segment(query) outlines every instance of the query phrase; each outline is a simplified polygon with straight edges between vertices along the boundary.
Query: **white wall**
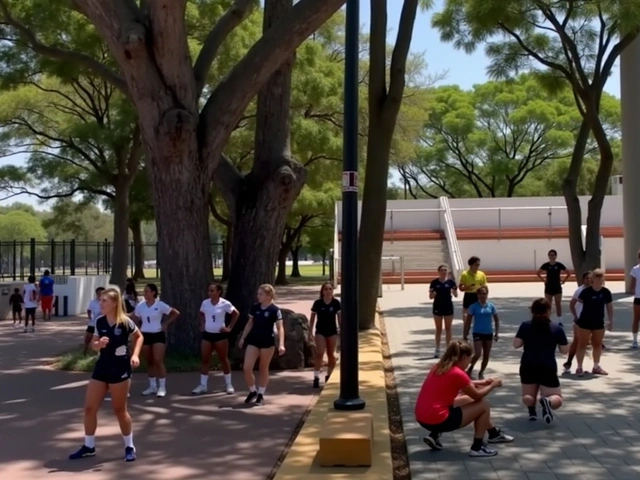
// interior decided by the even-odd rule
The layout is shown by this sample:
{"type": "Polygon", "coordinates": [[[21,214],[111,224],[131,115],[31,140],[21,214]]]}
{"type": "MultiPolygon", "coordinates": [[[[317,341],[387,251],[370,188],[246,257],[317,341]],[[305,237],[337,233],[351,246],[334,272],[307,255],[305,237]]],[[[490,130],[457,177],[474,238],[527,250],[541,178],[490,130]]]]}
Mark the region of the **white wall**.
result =
{"type": "MultiPolygon", "coordinates": [[[[474,255],[480,257],[483,270],[503,270],[507,271],[520,270],[535,270],[547,260],[547,252],[551,249],[557,250],[559,261],[566,265],[568,269],[573,269],[568,240],[562,238],[558,239],[538,239],[478,240],[459,240],[459,246],[465,265],[468,258],[474,255]]],[[[605,238],[603,244],[603,263],[608,270],[624,269],[624,257],[623,238],[605,238]]]]}
{"type": "MultiPolygon", "coordinates": [[[[563,197],[515,197],[513,198],[489,198],[449,199],[455,228],[507,228],[530,227],[539,228],[548,226],[551,216],[551,227],[567,227],[566,207],[563,197]]],[[[394,231],[444,228],[441,222],[439,200],[398,200],[388,201],[385,227],[385,231],[391,231],[392,222],[394,231]]],[[[604,203],[601,222],[602,226],[622,226],[622,196],[607,196],[604,203]]],[[[342,227],[342,205],[339,201],[336,206],[336,221],[339,232],[342,227]]],[[[589,197],[581,197],[582,223],[586,223],[587,207],[589,197]]]]}
{"type": "Polygon", "coordinates": [[[71,316],[83,315],[86,311],[87,306],[90,301],[95,295],[95,289],[101,286],[106,288],[110,287],[108,275],[98,275],[94,276],[54,276],[56,283],[54,287],[54,295],[58,296],[59,305],[58,310],[60,315],[63,315],[63,297],[68,296],[68,315],[71,316]],[[66,284],[61,283],[66,279],[66,284]]]}

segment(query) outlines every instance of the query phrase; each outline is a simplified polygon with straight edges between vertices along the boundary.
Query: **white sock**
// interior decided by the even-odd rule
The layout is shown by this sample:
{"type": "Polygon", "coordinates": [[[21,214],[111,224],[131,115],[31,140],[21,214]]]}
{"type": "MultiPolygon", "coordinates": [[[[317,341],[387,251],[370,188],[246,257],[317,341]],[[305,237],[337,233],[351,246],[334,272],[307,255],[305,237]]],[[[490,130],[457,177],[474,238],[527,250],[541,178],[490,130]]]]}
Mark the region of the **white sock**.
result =
{"type": "Polygon", "coordinates": [[[594,369],[599,367],[599,363],[595,363],[594,361],[593,367],[594,369]]]}
{"type": "Polygon", "coordinates": [[[264,395],[266,390],[266,387],[259,387],[258,389],[258,393],[262,395],[264,395]]]}
{"type": "Polygon", "coordinates": [[[149,377],[149,383],[150,387],[155,388],[157,388],[156,378],[154,377],[149,377]]]}
{"type": "Polygon", "coordinates": [[[200,385],[207,387],[208,383],[208,375],[202,375],[201,373],[200,378],[200,385]]]}
{"type": "Polygon", "coordinates": [[[230,374],[224,374],[224,380],[226,385],[231,385],[232,381],[232,375],[230,374]]]}
{"type": "Polygon", "coordinates": [[[637,342],[638,337],[638,333],[633,333],[633,341],[636,342],[637,342]]]}
{"type": "Polygon", "coordinates": [[[159,381],[159,387],[162,388],[166,388],[166,378],[160,378],[159,381]]]}
{"type": "Polygon", "coordinates": [[[256,388],[254,384],[253,386],[250,386],[249,389],[250,392],[256,392],[256,388]]]}
{"type": "Polygon", "coordinates": [[[134,448],[133,439],[133,435],[132,433],[128,435],[123,435],[123,439],[125,447],[129,447],[134,448]]]}
{"type": "Polygon", "coordinates": [[[319,378],[320,376],[320,371],[314,371],[314,378],[319,378]]]}
{"type": "Polygon", "coordinates": [[[85,438],[84,445],[89,448],[95,448],[95,436],[93,435],[85,435],[85,438]]]}

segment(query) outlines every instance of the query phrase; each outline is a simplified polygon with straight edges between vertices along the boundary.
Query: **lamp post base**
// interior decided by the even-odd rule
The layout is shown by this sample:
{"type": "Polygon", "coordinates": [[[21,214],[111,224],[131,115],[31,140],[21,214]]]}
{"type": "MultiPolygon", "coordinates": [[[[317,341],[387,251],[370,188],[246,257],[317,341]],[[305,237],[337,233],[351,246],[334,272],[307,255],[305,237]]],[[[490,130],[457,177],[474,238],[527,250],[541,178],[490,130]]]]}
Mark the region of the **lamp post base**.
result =
{"type": "Polygon", "coordinates": [[[334,401],[334,409],[341,411],[356,411],[364,409],[366,405],[365,401],[359,398],[353,399],[347,399],[339,398],[334,401]]]}

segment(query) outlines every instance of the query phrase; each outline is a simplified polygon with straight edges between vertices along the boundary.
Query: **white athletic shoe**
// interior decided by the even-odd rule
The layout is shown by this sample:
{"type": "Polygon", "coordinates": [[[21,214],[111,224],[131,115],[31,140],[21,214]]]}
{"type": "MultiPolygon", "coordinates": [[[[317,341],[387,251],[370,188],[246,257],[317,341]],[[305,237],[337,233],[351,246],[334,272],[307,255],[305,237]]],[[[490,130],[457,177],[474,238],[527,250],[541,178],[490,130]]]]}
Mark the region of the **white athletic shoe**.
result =
{"type": "Polygon", "coordinates": [[[226,385],[225,389],[226,393],[230,395],[235,393],[234,386],[233,388],[232,384],[226,384],[226,385]]]}
{"type": "Polygon", "coordinates": [[[638,343],[637,341],[633,341],[632,346],[631,348],[634,349],[638,349],[638,343]]]}
{"type": "Polygon", "coordinates": [[[150,386],[147,389],[142,392],[143,397],[144,396],[148,396],[155,395],[158,393],[158,389],[156,387],[150,386]]]}
{"type": "Polygon", "coordinates": [[[157,397],[161,398],[165,397],[167,393],[166,388],[162,387],[161,387],[157,390],[157,397]]]}
{"type": "Polygon", "coordinates": [[[192,394],[197,395],[203,394],[207,393],[207,387],[203,385],[198,385],[197,387],[192,390],[192,394]]]}

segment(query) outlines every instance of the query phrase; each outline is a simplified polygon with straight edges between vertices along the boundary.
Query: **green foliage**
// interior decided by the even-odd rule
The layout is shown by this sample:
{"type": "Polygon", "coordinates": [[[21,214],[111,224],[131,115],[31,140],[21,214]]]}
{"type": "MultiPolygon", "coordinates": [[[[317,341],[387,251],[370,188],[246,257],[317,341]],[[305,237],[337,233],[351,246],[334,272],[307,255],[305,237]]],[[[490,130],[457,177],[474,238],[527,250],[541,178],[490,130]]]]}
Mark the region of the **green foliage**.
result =
{"type": "Polygon", "coordinates": [[[112,239],[113,231],[112,225],[113,221],[112,216],[103,212],[93,204],[88,202],[80,203],[70,199],[62,199],[57,201],[43,223],[49,234],[49,237],[58,240],[69,240],[74,239],[84,242],[96,242],[112,239]]]}
{"type": "Polygon", "coordinates": [[[47,239],[47,233],[38,217],[31,213],[21,210],[12,210],[0,215],[0,241],[26,241],[34,237],[38,241],[43,241],[47,239]]]}

